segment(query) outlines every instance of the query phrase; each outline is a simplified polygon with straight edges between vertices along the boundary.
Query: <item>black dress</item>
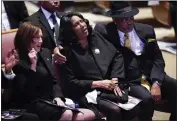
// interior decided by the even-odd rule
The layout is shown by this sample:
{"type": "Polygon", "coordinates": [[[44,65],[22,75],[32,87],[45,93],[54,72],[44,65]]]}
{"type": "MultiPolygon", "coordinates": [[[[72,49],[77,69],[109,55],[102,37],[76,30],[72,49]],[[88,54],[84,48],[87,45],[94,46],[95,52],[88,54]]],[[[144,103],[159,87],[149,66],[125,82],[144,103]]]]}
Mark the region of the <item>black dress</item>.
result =
{"type": "Polygon", "coordinates": [[[107,41],[101,36],[97,33],[92,33],[92,34],[89,40],[88,45],[86,48],[82,48],[79,42],[77,41],[68,46],[67,50],[66,47],[64,52],[67,58],[67,60],[66,64],[61,65],[63,74],[61,74],[62,78],[62,83],[61,83],[64,93],[70,98],[79,103],[79,106],[83,108],[88,108],[92,110],[99,119],[100,115],[99,111],[100,111],[106,114],[106,116],[110,116],[109,112],[110,113],[114,114],[114,118],[110,118],[113,119],[122,119],[117,117],[121,116],[120,112],[120,108],[117,106],[110,103],[109,104],[105,102],[100,98],[102,94],[105,94],[117,102],[119,97],[115,95],[113,91],[109,91],[102,89],[96,89],[102,93],[97,97],[97,103],[99,104],[88,103],[87,98],[86,100],[85,95],[89,92],[95,90],[91,88],[92,82],[95,81],[114,78],[119,78],[120,81],[124,81],[124,68],[122,55],[114,48],[114,46],[107,41]]]}

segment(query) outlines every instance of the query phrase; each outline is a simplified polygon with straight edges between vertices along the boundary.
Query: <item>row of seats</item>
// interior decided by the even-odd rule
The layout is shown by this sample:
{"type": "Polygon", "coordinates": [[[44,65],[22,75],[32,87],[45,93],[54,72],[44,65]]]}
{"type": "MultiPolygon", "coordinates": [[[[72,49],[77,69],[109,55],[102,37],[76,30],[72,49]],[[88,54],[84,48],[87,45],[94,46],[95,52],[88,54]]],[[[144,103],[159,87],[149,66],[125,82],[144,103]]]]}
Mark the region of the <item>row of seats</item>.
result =
{"type": "MultiPolygon", "coordinates": [[[[1,61],[1,66],[2,68],[4,64],[4,60],[7,55],[7,54],[10,50],[14,48],[14,42],[13,44],[15,36],[18,29],[14,29],[4,32],[2,32],[2,41],[1,39],[2,44],[2,48],[1,61]]],[[[158,110],[159,108],[159,110],[168,111],[166,104],[164,107],[164,105],[164,101],[162,101],[161,104],[163,104],[163,105],[156,105],[156,109],[158,110]]],[[[10,95],[10,89],[8,90],[5,91],[7,92],[3,92],[6,94],[3,94],[3,98],[6,98],[2,100],[5,100],[5,102],[9,101],[10,97],[9,99],[10,95]]],[[[58,69],[55,69],[55,70],[57,77],[58,81],[60,80],[60,76],[59,75],[58,69]]]]}

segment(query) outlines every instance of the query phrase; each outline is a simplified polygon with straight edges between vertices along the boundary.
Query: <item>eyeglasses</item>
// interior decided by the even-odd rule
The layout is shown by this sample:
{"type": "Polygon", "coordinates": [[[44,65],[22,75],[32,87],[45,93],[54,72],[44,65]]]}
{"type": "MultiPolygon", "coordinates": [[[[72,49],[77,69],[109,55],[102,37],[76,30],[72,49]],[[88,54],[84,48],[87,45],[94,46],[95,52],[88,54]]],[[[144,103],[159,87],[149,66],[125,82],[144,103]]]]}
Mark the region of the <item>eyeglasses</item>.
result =
{"type": "Polygon", "coordinates": [[[130,17],[122,18],[121,21],[122,22],[126,23],[127,22],[134,19],[133,15],[132,17],[130,17]]]}

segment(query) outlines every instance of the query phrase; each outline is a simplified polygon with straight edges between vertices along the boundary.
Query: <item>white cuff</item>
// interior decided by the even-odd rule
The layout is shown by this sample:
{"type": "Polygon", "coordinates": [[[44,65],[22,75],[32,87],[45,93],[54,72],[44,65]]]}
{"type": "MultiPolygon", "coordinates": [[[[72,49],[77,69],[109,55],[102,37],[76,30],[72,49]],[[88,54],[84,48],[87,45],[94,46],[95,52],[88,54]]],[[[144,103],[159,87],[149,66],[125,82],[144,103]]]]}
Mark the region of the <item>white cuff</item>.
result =
{"type": "Polygon", "coordinates": [[[11,69],[11,74],[6,74],[5,72],[5,68],[1,68],[5,77],[9,80],[13,80],[16,75],[14,74],[12,70],[11,69]]]}

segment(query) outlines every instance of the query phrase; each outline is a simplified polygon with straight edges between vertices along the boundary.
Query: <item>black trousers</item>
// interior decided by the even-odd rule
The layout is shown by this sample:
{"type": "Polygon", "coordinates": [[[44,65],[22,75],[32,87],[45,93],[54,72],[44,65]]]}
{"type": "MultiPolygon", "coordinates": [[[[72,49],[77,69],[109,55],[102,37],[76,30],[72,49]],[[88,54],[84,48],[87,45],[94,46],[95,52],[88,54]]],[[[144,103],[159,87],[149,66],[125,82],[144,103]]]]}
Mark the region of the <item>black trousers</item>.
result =
{"type": "Polygon", "coordinates": [[[110,101],[102,100],[104,99],[99,99],[98,102],[97,106],[99,111],[101,111],[107,118],[107,120],[131,120],[136,117],[137,117],[140,111],[140,106],[138,105],[132,109],[127,111],[123,109],[121,109],[121,108],[110,101]]]}
{"type": "Polygon", "coordinates": [[[130,86],[129,95],[132,96],[133,96],[142,100],[138,106],[139,106],[139,112],[138,117],[140,120],[144,120],[151,121],[153,116],[154,110],[154,101],[149,91],[144,87],[140,85],[132,85],[130,86]]]}
{"type": "Polygon", "coordinates": [[[170,119],[171,120],[176,120],[176,113],[177,115],[176,110],[177,106],[176,108],[177,94],[177,80],[176,80],[172,78],[167,75],[163,78],[165,79],[162,81],[161,91],[162,99],[164,99],[168,100],[169,108],[171,114],[170,119]]]}
{"type": "Polygon", "coordinates": [[[122,113],[121,108],[114,104],[110,102],[100,99],[97,100],[98,102],[97,106],[99,111],[101,111],[105,116],[106,114],[107,119],[110,120],[122,120],[122,113]]]}

